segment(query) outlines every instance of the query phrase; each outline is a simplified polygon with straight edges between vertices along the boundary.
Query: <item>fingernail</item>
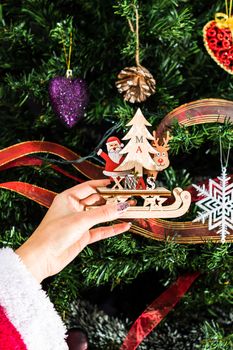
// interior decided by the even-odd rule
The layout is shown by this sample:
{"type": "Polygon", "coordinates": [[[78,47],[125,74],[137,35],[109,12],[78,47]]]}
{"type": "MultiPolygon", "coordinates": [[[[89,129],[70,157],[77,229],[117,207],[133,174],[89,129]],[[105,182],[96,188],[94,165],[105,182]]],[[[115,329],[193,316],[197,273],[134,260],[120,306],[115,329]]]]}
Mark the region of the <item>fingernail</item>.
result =
{"type": "Polygon", "coordinates": [[[119,212],[123,212],[127,210],[129,206],[130,205],[126,202],[122,203],[117,203],[117,211],[119,212]]]}

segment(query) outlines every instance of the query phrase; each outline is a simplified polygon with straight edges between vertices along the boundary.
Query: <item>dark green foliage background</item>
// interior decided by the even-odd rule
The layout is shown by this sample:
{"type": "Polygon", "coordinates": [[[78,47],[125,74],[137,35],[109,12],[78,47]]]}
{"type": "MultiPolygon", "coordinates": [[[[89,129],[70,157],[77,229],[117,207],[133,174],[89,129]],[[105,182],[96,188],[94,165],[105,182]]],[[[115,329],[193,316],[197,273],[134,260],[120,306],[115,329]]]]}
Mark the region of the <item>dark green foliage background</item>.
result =
{"type": "MultiPolygon", "coordinates": [[[[111,1],[91,0],[37,0],[13,1],[1,2],[0,27],[0,97],[0,147],[4,148],[13,144],[29,140],[46,140],[59,143],[84,156],[92,152],[107,130],[114,124],[121,122],[117,135],[122,136],[126,123],[132,116],[137,107],[125,103],[114,87],[117,74],[123,67],[134,65],[134,38],[128,27],[127,18],[134,20],[131,3],[137,4],[136,0],[111,1]],[[63,29],[68,50],[68,32],[73,27],[74,43],[72,57],[73,76],[84,77],[89,87],[90,101],[86,115],[72,130],[66,129],[52,112],[48,96],[48,83],[52,77],[64,75],[66,67],[61,41],[63,29]]],[[[232,345],[232,274],[233,264],[231,244],[179,245],[173,242],[158,242],[127,233],[119,237],[113,238],[86,248],[75,261],[57,276],[48,280],[44,284],[63,319],[68,321],[71,302],[77,298],[92,298],[99,286],[103,286],[106,293],[121,297],[123,306],[129,303],[129,309],[118,306],[117,316],[133,321],[142,310],[173,281],[183,272],[201,270],[203,274],[167,319],[175,318],[177,331],[182,333],[182,325],[194,317],[196,324],[200,324],[200,335],[203,340],[199,344],[191,343],[188,349],[201,348],[207,350],[230,349],[232,345]],[[136,291],[141,282],[147,281],[145,292],[135,296],[131,304],[127,295],[131,287],[136,291]],[[219,308],[225,317],[219,317],[219,308]]],[[[203,98],[221,98],[233,100],[233,77],[217,66],[207,53],[203,45],[202,28],[206,22],[213,19],[216,11],[224,11],[224,1],[158,0],[140,1],[140,21],[141,63],[151,71],[157,81],[157,92],[139,107],[155,128],[167,112],[184,103],[203,98]]],[[[177,186],[184,187],[200,179],[214,177],[220,174],[219,135],[221,135],[224,149],[226,154],[229,143],[233,141],[232,125],[199,125],[189,128],[174,127],[171,154],[171,168],[158,178],[168,189],[177,186]]],[[[17,247],[27,238],[39,223],[46,210],[38,205],[13,193],[0,190],[0,209],[1,223],[0,246],[17,247]]],[[[45,161],[43,167],[21,168],[0,172],[1,182],[16,180],[32,183],[59,192],[74,185],[74,181],[54,172],[45,161]]],[[[192,207],[191,212],[181,220],[193,219],[196,208],[192,207]]],[[[65,169],[77,175],[72,167],[65,165],[65,169]]],[[[232,152],[228,172],[232,174],[232,152]]],[[[100,349],[97,344],[92,343],[93,349],[100,349]]],[[[111,348],[106,339],[105,349],[111,348]]],[[[163,322],[157,330],[163,329],[163,322]]],[[[168,345],[172,342],[168,335],[168,345]]]]}

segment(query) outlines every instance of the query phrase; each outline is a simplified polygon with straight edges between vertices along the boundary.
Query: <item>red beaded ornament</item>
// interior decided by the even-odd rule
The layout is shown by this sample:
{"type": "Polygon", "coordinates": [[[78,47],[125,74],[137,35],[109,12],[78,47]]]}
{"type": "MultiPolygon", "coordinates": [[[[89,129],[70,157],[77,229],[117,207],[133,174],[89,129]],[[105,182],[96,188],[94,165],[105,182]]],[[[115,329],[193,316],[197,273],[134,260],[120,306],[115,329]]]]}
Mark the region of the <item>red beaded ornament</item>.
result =
{"type": "Polygon", "coordinates": [[[206,24],[204,28],[204,40],[205,46],[207,50],[210,55],[216,62],[219,65],[230,74],[233,74],[233,41],[231,31],[229,28],[219,28],[214,20],[206,24]]]}
{"type": "Polygon", "coordinates": [[[215,14],[215,20],[210,21],[205,25],[203,29],[204,39],[204,43],[207,50],[210,55],[215,61],[219,66],[229,73],[233,75],[233,23],[232,8],[233,0],[225,0],[226,9],[226,13],[219,12],[215,14]]]}

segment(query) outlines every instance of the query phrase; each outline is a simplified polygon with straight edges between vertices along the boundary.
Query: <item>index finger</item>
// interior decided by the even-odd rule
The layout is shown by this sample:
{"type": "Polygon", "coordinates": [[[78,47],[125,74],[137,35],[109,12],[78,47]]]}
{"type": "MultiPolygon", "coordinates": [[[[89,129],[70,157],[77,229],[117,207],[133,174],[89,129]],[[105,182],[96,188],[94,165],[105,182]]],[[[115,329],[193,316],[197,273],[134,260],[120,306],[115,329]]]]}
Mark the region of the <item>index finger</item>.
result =
{"type": "Polygon", "coordinates": [[[93,180],[87,181],[81,184],[79,184],[65,191],[66,194],[71,195],[71,194],[75,196],[79,199],[83,199],[91,195],[92,194],[97,193],[96,189],[98,188],[96,187],[104,187],[110,184],[112,182],[108,179],[102,179],[98,180],[93,180]]]}

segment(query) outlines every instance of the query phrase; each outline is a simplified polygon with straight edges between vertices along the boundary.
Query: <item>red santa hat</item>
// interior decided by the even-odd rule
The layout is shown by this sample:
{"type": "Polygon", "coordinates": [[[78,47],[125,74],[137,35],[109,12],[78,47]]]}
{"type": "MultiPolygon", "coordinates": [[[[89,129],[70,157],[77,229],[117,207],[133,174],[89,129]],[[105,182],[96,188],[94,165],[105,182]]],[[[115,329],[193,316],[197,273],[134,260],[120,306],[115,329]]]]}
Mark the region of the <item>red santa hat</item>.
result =
{"type": "Polygon", "coordinates": [[[112,136],[108,138],[106,142],[106,145],[111,142],[117,142],[122,148],[124,146],[123,142],[122,144],[119,138],[115,136],[112,136]]]}

